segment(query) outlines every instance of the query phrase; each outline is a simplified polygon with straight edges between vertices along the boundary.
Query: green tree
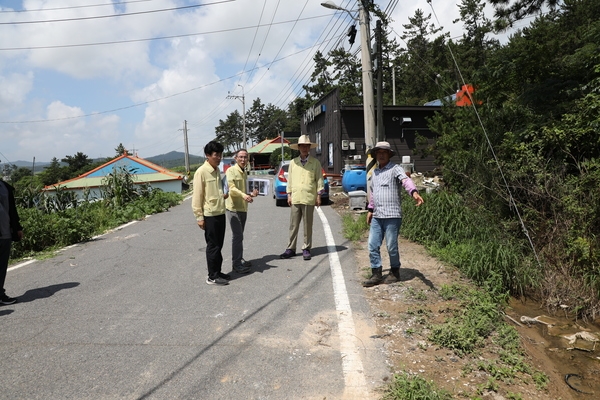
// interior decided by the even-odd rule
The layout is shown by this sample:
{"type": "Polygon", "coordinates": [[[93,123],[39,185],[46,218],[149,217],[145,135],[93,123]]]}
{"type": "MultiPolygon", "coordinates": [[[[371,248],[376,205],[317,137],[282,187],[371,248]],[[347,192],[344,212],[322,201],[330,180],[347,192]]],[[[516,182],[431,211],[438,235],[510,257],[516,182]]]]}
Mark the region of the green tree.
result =
{"type": "Polygon", "coordinates": [[[504,28],[508,26],[512,26],[514,22],[522,19],[530,15],[537,13],[545,6],[554,9],[560,4],[560,0],[517,0],[513,2],[510,0],[488,0],[494,7],[496,11],[496,15],[499,28],[504,28]]]}
{"type": "Polygon", "coordinates": [[[126,150],[122,143],[118,143],[120,144],[115,149],[116,155],[117,157],[121,156],[127,152],[128,152],[127,148],[126,150]]]}
{"type": "Polygon", "coordinates": [[[306,110],[310,107],[311,103],[306,97],[298,97],[288,104],[286,126],[285,124],[284,131],[287,132],[294,132],[300,134],[301,130],[300,123],[306,110]]]}
{"type": "Polygon", "coordinates": [[[329,67],[331,66],[331,62],[319,51],[315,52],[314,60],[315,66],[312,74],[311,75],[310,81],[313,85],[303,85],[303,88],[306,92],[307,98],[313,102],[322,97],[334,88],[334,84],[329,72],[329,67]]]}
{"type": "Polygon", "coordinates": [[[225,152],[232,153],[240,149],[243,139],[243,118],[236,109],[233,113],[228,114],[225,120],[219,120],[219,124],[216,128],[215,126],[216,140],[224,146],[225,152]]]}
{"type": "Polygon", "coordinates": [[[403,25],[405,31],[401,38],[406,44],[406,50],[400,53],[396,62],[400,70],[398,75],[400,87],[399,94],[400,101],[407,105],[421,105],[427,101],[438,97],[439,91],[435,78],[439,72],[439,68],[434,61],[439,54],[445,54],[445,35],[438,36],[434,41],[430,41],[429,37],[438,34],[442,28],[437,28],[430,22],[431,14],[426,16],[421,9],[417,9],[413,17],[409,17],[409,24],[403,25]]]}
{"type": "Polygon", "coordinates": [[[268,138],[274,138],[280,135],[280,133],[285,127],[287,123],[288,115],[286,112],[271,104],[264,105],[259,98],[254,100],[252,107],[248,111],[246,115],[247,119],[247,129],[249,129],[250,135],[249,135],[255,142],[260,142],[268,138]]]}
{"type": "Polygon", "coordinates": [[[32,171],[30,168],[24,167],[19,167],[11,173],[10,177],[10,181],[14,184],[15,184],[25,177],[32,177],[33,175],[32,171]]]}
{"type": "Polygon", "coordinates": [[[53,157],[49,166],[45,167],[43,171],[39,175],[42,182],[44,186],[52,185],[64,180],[68,179],[70,174],[67,167],[62,166],[57,158],[53,157]]]}
{"type": "Polygon", "coordinates": [[[86,172],[90,170],[89,166],[90,167],[93,161],[86,155],[81,152],[77,152],[74,156],[64,156],[66,157],[60,160],[68,164],[68,168],[70,179],[86,172]]]}
{"type": "Polygon", "coordinates": [[[473,76],[476,71],[485,65],[486,59],[490,51],[499,47],[499,42],[495,39],[489,39],[488,36],[493,30],[493,22],[485,16],[484,10],[485,4],[485,0],[462,0],[458,6],[460,14],[460,19],[453,21],[453,23],[462,22],[465,31],[460,42],[458,59],[460,60],[460,66],[464,68],[466,66],[468,72],[464,75],[469,76],[473,76]]]}
{"type": "MultiPolygon", "coordinates": [[[[331,78],[340,91],[340,102],[345,105],[362,104],[362,73],[361,62],[357,57],[340,47],[332,50],[329,54],[331,64],[333,68],[333,73],[331,78]]],[[[330,90],[334,89],[331,86],[330,90]]]]}

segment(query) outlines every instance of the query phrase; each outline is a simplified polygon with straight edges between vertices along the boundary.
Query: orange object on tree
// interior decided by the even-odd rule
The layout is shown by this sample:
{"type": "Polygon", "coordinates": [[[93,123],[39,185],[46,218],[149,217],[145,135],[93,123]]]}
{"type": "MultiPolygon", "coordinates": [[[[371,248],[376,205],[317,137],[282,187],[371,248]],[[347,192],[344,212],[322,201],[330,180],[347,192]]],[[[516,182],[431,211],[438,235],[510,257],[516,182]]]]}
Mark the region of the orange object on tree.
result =
{"type": "Polygon", "coordinates": [[[466,84],[462,86],[461,90],[457,92],[456,99],[456,106],[468,106],[472,105],[472,94],[474,93],[474,89],[472,85],[470,84],[466,84]]]}

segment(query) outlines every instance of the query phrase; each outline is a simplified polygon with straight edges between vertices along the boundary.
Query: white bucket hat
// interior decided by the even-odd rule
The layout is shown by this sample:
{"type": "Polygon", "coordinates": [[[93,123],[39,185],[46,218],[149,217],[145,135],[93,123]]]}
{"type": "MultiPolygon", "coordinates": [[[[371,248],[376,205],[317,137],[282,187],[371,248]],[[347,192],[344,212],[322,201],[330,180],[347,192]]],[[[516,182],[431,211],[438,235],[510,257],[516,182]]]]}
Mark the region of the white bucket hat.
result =
{"type": "Polygon", "coordinates": [[[386,150],[390,152],[390,157],[391,157],[395,155],[395,153],[392,149],[390,144],[386,141],[380,141],[382,142],[377,142],[377,143],[374,148],[371,149],[370,153],[373,158],[376,158],[376,154],[378,150],[386,150]]]}
{"type": "Polygon", "coordinates": [[[298,150],[298,145],[305,144],[310,144],[312,149],[317,147],[317,144],[311,142],[309,135],[301,135],[299,139],[298,138],[298,143],[290,144],[289,146],[291,149],[298,150]]]}

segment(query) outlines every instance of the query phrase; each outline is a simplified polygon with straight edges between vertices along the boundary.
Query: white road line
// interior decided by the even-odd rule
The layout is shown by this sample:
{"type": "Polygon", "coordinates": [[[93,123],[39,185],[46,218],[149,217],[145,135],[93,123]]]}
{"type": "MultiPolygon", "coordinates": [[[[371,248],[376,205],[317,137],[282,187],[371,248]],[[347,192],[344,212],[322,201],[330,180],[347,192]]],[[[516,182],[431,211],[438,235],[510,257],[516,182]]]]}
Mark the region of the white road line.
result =
{"type": "Polygon", "coordinates": [[[346,389],[346,394],[349,398],[364,399],[369,398],[368,392],[358,345],[356,340],[355,327],[348,295],[342,270],[334,239],[327,219],[324,213],[320,208],[316,208],[318,214],[322,222],[327,245],[331,272],[332,274],[334,296],[338,318],[341,357],[346,389]]]}
{"type": "MultiPolygon", "coordinates": [[[[112,232],[120,230],[126,227],[134,224],[139,221],[135,220],[107,231],[102,234],[92,237],[91,240],[95,240],[112,232]]],[[[7,269],[7,272],[18,269],[38,261],[37,259],[32,259],[27,261],[13,266],[7,269]]],[[[60,253],[60,252],[70,248],[75,247],[79,245],[78,243],[71,245],[67,246],[56,251],[55,253],[60,253]]],[[[151,216],[146,216],[147,219],[151,216]]]]}
{"type": "Polygon", "coordinates": [[[38,261],[35,259],[34,259],[18,264],[7,269],[7,272],[20,268],[35,262],[38,261]]]}

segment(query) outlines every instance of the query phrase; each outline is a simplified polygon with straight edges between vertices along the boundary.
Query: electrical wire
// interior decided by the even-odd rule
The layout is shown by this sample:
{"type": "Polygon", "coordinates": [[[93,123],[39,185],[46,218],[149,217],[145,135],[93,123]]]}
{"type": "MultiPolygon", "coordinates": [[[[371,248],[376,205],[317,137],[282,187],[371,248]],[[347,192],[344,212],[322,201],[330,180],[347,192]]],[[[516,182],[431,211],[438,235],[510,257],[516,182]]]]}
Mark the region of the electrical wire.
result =
{"type": "Polygon", "coordinates": [[[17,13],[22,14],[30,12],[41,12],[61,10],[77,9],[84,8],[101,7],[108,6],[112,7],[125,4],[147,2],[156,1],[154,0],[131,0],[133,1],[116,2],[88,5],[73,6],[63,7],[50,8],[38,9],[14,10],[0,10],[0,14],[17,13]]]}
{"type": "Polygon", "coordinates": [[[202,7],[212,5],[227,3],[237,1],[235,0],[221,0],[215,2],[209,3],[185,6],[154,10],[143,11],[127,13],[96,16],[84,17],[70,18],[47,20],[25,21],[4,22],[0,22],[0,25],[12,25],[31,24],[46,23],[67,22],[88,20],[121,17],[154,13],[173,11],[202,7]]]}

